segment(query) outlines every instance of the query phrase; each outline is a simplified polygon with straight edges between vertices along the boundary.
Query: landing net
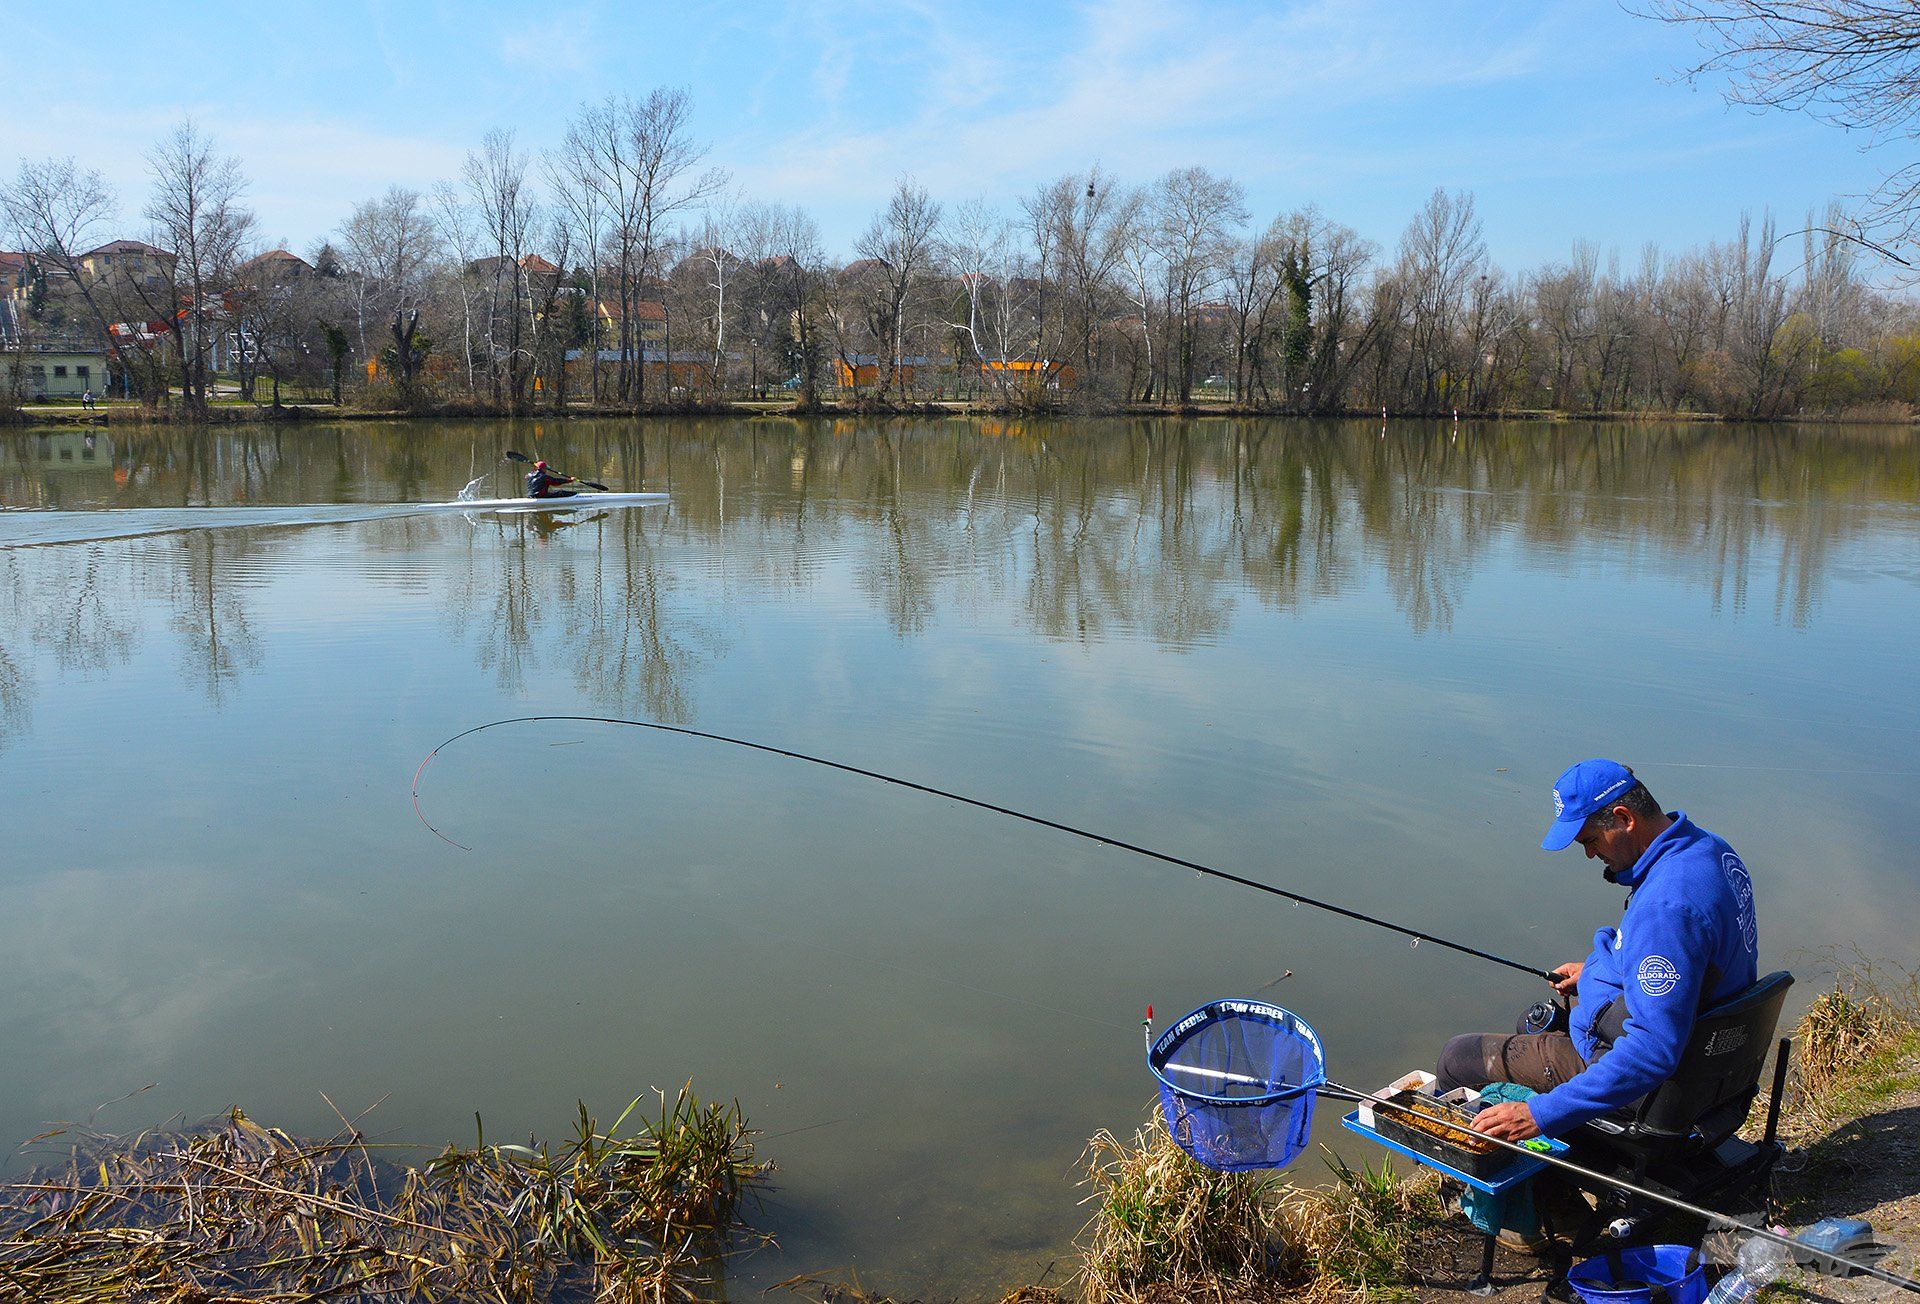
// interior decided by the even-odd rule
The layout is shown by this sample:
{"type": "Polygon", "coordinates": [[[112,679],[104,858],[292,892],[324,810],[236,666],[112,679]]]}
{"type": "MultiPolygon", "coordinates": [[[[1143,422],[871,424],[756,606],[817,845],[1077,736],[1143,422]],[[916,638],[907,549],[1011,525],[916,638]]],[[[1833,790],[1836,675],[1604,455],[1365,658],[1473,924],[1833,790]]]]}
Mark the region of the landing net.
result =
{"type": "Polygon", "coordinates": [[[1309,1142],[1316,1088],[1326,1082],[1321,1042],[1311,1027],[1293,1013],[1275,1005],[1244,999],[1224,999],[1205,1005],[1173,1023],[1151,1046],[1148,1061],[1160,1085],[1162,1109],[1174,1141],[1198,1162],[1222,1172],[1287,1166],[1309,1142]]]}

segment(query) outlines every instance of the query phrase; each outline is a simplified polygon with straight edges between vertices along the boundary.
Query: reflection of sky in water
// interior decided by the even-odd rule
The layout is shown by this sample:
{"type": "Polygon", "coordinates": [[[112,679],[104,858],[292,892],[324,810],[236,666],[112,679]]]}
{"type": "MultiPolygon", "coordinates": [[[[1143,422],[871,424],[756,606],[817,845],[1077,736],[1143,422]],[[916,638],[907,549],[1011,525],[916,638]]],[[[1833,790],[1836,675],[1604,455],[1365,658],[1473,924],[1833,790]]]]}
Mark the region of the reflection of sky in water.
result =
{"type": "Polygon", "coordinates": [[[482,850],[465,855],[415,823],[406,784],[427,747],[482,719],[540,711],[638,714],[784,743],[1032,810],[1329,897],[1541,964],[1572,957],[1620,899],[1576,858],[1536,852],[1550,778],[1578,755],[1614,753],[1742,850],[1756,874],[1766,960],[1835,942],[1911,956],[1914,691],[1906,663],[1920,623],[1920,447],[1889,433],[1470,427],[1457,443],[1426,430],[1207,423],[1053,426],[987,439],[958,424],[864,428],[763,423],[546,429],[541,452],[596,479],[673,488],[674,505],[553,528],[525,519],[390,516],[369,505],[443,497],[534,431],[494,425],[117,436],[105,464],[62,471],[0,446],[0,500],[52,510],[0,514],[0,773],[12,797],[0,918],[1,1131],[20,1137],[153,1080],[161,1086],[108,1121],[242,1105],[296,1129],[327,1124],[319,1089],[411,1138],[462,1136],[475,1108],[504,1131],[559,1128],[575,1096],[603,1109],[684,1080],[741,1100],[783,1170],[770,1217],[786,1250],[752,1277],[855,1265],[875,1284],[926,1294],[1038,1274],[1080,1220],[1068,1169],[1094,1128],[1131,1126],[1148,1098],[1137,1019],[1268,983],[1327,1036],[1337,1076],[1369,1083],[1426,1060],[1447,1031],[1505,1025],[1534,992],[1496,970],[1064,838],[844,777],[689,742],[566,724],[496,731],[443,754],[424,790],[436,822],[482,850]],[[236,528],[184,528],[233,507],[274,515],[236,528]]]}

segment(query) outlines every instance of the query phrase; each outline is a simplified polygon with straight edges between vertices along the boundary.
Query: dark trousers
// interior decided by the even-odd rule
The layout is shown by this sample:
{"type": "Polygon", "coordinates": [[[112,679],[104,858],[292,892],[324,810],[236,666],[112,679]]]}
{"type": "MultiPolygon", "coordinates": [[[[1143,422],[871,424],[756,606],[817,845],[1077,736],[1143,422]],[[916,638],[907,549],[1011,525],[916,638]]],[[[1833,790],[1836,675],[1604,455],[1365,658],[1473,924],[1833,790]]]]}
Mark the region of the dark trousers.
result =
{"type": "Polygon", "coordinates": [[[1437,1095],[1458,1087],[1479,1088],[1494,1082],[1512,1082],[1544,1093],[1587,1068],[1565,1031],[1535,1034],[1467,1034],[1451,1038],[1439,1056],[1434,1089],[1437,1095]]]}

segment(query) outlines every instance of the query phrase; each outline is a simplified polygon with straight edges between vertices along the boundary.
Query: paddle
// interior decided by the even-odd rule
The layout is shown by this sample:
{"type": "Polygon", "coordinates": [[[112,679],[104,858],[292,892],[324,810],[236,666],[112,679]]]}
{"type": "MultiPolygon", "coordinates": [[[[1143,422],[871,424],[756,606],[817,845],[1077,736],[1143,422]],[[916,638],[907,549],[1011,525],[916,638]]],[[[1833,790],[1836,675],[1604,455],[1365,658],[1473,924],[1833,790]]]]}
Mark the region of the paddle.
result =
{"type": "MultiPolygon", "coordinates": [[[[533,464],[535,460],[520,452],[510,449],[504,454],[507,459],[518,463],[533,464]]],[[[589,480],[579,479],[576,482],[589,488],[600,491],[610,491],[609,486],[589,480]]]]}

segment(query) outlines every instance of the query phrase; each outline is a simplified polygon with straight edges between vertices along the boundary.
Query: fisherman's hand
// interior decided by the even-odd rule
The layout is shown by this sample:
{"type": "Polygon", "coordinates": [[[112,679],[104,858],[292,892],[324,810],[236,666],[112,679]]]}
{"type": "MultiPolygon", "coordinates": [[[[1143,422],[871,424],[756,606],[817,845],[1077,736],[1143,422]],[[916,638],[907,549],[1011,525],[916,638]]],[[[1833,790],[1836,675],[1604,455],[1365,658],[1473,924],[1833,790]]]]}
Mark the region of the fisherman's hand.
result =
{"type": "Polygon", "coordinates": [[[1516,1142],[1538,1137],[1542,1134],[1524,1100],[1492,1105],[1479,1113],[1473,1122],[1475,1130],[1500,1139],[1516,1142]]]}
{"type": "Polygon", "coordinates": [[[1584,962],[1568,962],[1551,971],[1557,976],[1553,984],[1557,992],[1564,994],[1572,992],[1576,989],[1578,979],[1584,968],[1584,962]]]}

